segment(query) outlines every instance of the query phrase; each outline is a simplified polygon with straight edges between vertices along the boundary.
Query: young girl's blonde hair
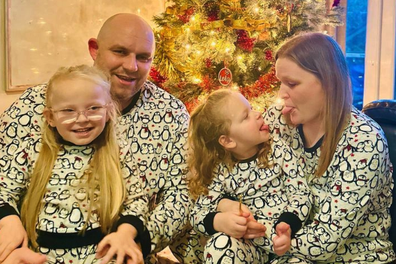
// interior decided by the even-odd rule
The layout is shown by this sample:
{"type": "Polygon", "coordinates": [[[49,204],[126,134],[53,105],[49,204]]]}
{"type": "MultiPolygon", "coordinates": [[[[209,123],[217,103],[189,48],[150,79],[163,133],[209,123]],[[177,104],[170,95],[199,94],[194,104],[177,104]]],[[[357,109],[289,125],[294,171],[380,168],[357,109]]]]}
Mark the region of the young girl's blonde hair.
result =
{"type": "MultiPolygon", "coordinates": [[[[79,79],[89,80],[103,88],[106,95],[108,104],[107,109],[107,116],[108,120],[100,136],[92,142],[95,152],[90,163],[90,169],[86,171],[84,177],[87,177],[87,189],[89,204],[88,213],[85,226],[82,231],[84,231],[89,221],[94,203],[98,203],[98,209],[101,228],[103,233],[108,233],[113,224],[118,218],[125,196],[125,186],[121,171],[121,167],[119,157],[119,148],[117,142],[115,130],[115,124],[117,116],[117,108],[111,100],[110,89],[110,84],[106,75],[96,68],[84,65],[80,65],[67,68],[61,68],[53,75],[48,84],[46,95],[46,112],[51,106],[51,95],[56,92],[56,87],[58,83],[66,80],[79,79]],[[94,193],[95,189],[99,189],[100,193],[98,197],[98,201],[94,200],[94,193]]],[[[33,247],[37,248],[37,242],[36,223],[40,212],[43,206],[42,200],[46,191],[46,187],[52,175],[53,168],[59,152],[62,147],[60,140],[60,136],[57,131],[46,122],[44,122],[42,132],[42,147],[32,173],[30,184],[23,202],[21,212],[21,217],[27,231],[29,239],[33,247]]]]}
{"type": "MultiPolygon", "coordinates": [[[[189,135],[188,140],[190,152],[187,161],[191,172],[188,183],[190,193],[195,200],[199,195],[208,193],[208,187],[211,183],[214,177],[214,169],[218,164],[223,163],[230,169],[239,161],[233,158],[232,153],[228,151],[218,142],[221,135],[229,135],[231,123],[232,123],[224,109],[224,108],[230,97],[234,92],[228,89],[221,89],[211,93],[208,97],[205,102],[201,104],[192,112],[189,126],[189,135]]],[[[268,165],[268,156],[270,152],[270,143],[262,143],[258,154],[259,166],[264,167],[268,165]]]]}

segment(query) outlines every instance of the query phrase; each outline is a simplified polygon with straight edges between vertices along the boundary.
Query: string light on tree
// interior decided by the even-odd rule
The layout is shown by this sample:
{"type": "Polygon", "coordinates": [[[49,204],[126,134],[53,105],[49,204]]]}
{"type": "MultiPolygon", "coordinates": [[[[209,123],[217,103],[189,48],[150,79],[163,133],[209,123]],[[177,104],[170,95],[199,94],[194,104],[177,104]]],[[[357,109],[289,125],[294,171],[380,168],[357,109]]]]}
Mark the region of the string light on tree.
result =
{"type": "Polygon", "coordinates": [[[224,87],[232,89],[238,89],[244,94],[254,107],[259,109],[267,106],[279,87],[279,83],[275,76],[273,55],[275,50],[288,38],[303,31],[322,30],[323,25],[337,26],[343,23],[340,18],[343,10],[339,6],[339,0],[274,0],[270,1],[261,0],[167,0],[165,12],[153,18],[158,27],[155,31],[157,50],[150,76],[153,81],[182,100],[190,110],[211,91],[224,87]]]}

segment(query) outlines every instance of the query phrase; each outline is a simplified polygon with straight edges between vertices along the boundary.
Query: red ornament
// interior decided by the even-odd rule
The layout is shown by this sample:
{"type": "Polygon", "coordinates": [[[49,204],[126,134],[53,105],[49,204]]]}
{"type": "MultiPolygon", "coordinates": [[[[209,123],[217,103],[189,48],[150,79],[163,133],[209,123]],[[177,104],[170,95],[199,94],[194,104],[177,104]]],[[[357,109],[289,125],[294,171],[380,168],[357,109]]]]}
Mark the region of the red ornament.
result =
{"type": "Polygon", "coordinates": [[[180,20],[185,23],[188,23],[191,17],[194,14],[194,10],[195,11],[193,7],[192,7],[188,9],[183,13],[185,14],[181,15],[177,15],[179,19],[180,20]]]}
{"type": "Polygon", "coordinates": [[[206,58],[208,59],[205,59],[205,64],[207,68],[210,68],[212,65],[212,60],[210,58],[206,58]]]}
{"type": "Polygon", "coordinates": [[[273,55],[271,50],[266,50],[265,53],[265,59],[269,61],[272,61],[273,59],[273,55]]]}
{"type": "Polygon", "coordinates": [[[153,67],[151,67],[149,74],[150,77],[159,87],[163,88],[162,84],[166,81],[166,77],[162,76],[159,72],[158,70],[157,70],[153,67]]]}
{"type": "Polygon", "coordinates": [[[237,30],[237,36],[238,34],[237,43],[236,41],[237,46],[246,51],[252,52],[252,50],[255,44],[256,38],[250,38],[245,30],[237,30]]]}
{"type": "Polygon", "coordinates": [[[222,68],[219,72],[218,77],[218,79],[221,85],[226,86],[230,84],[232,80],[232,73],[230,69],[226,68],[222,68]]]}

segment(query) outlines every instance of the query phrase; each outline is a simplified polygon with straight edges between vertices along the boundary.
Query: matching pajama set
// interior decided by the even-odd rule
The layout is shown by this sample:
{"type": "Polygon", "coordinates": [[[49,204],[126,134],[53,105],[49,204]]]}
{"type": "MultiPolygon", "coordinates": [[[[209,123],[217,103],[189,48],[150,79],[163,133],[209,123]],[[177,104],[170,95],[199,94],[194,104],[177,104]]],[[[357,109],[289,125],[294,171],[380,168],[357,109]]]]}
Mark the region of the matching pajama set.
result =
{"type": "MultiPolygon", "coordinates": [[[[87,177],[85,173],[91,169],[89,164],[96,150],[91,146],[62,145],[55,162],[51,177],[46,187],[47,190],[43,198],[43,206],[38,216],[36,228],[38,235],[37,241],[40,252],[47,255],[48,264],[75,263],[96,263],[95,254],[97,245],[105,235],[100,229],[99,216],[96,207],[92,208],[91,217],[87,221],[89,202],[87,177]],[[86,224],[86,228],[84,236],[78,234],[86,224]]],[[[41,148],[41,140],[33,135],[23,141],[20,149],[15,152],[15,157],[8,167],[1,169],[0,178],[0,208],[2,217],[9,215],[18,215],[18,205],[30,183],[30,177],[41,148]]],[[[126,201],[123,206],[122,212],[117,224],[128,223],[132,225],[142,234],[146,218],[148,200],[138,179],[130,178],[128,174],[124,174],[127,191],[126,201]]],[[[99,193],[99,189],[95,189],[93,200],[103,199],[99,193]]]]}
{"type": "MultiPolygon", "coordinates": [[[[182,102],[147,80],[140,92],[135,95],[130,105],[122,111],[122,115],[118,117],[117,128],[119,144],[121,149],[121,161],[124,166],[125,174],[131,179],[139,179],[143,188],[144,192],[148,193],[149,205],[149,211],[143,233],[138,236],[146,259],[146,263],[155,263],[155,253],[169,246],[177,258],[185,263],[201,263],[203,248],[200,237],[191,227],[188,222],[189,212],[192,202],[189,196],[185,179],[188,172],[185,161],[186,151],[185,147],[189,119],[189,115],[182,102]]],[[[44,107],[46,85],[40,85],[26,90],[19,99],[0,116],[0,167],[7,168],[13,159],[15,153],[30,136],[41,137],[42,112],[44,107]]]]}
{"type": "Polygon", "coordinates": [[[388,146],[383,131],[377,123],[353,107],[350,117],[349,123],[343,132],[337,146],[335,153],[327,170],[320,178],[312,175],[317,168],[321,149],[322,138],[314,147],[304,148],[304,138],[301,126],[295,128],[287,126],[281,114],[281,107],[277,106],[268,109],[265,115],[265,122],[269,124],[273,136],[283,139],[274,143],[288,144],[296,155],[293,156],[294,164],[301,166],[313,197],[312,209],[306,223],[296,234],[292,242],[292,247],[288,254],[276,259],[271,263],[315,263],[319,264],[342,263],[389,263],[396,259],[388,234],[391,223],[389,209],[392,202],[392,190],[394,185],[392,177],[392,166],[389,159],[388,146]]]}
{"type": "Polygon", "coordinates": [[[304,176],[298,166],[291,150],[287,145],[282,143],[278,137],[272,144],[273,148],[270,157],[270,165],[264,168],[258,167],[256,155],[249,159],[240,161],[229,171],[224,164],[220,164],[215,168],[213,181],[208,188],[208,194],[199,196],[191,213],[190,220],[196,231],[210,238],[206,244],[204,254],[205,263],[267,263],[269,253],[273,251],[272,239],[275,235],[275,224],[279,222],[287,222],[291,227],[294,234],[305,221],[311,208],[311,197],[304,176]],[[248,207],[257,221],[265,225],[267,229],[265,237],[254,239],[237,239],[215,230],[213,226],[213,221],[216,214],[219,201],[224,198],[232,198],[238,201],[240,198],[242,203],[248,207]]]}

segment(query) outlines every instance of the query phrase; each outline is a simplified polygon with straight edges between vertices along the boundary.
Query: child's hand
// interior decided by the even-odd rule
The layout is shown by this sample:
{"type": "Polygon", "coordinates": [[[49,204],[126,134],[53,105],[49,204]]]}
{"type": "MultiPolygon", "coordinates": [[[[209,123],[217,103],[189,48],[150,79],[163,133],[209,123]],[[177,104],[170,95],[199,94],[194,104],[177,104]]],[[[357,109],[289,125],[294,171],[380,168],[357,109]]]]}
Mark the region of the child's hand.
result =
{"type": "MultiPolygon", "coordinates": [[[[217,207],[217,211],[224,212],[229,212],[240,213],[240,203],[239,201],[235,201],[228,199],[222,199],[219,203],[217,207]]],[[[242,204],[241,203],[241,207],[242,211],[247,213],[251,214],[250,210],[246,205],[242,204]]]]}
{"type": "Polygon", "coordinates": [[[248,213],[244,213],[241,215],[238,213],[230,212],[226,212],[224,213],[217,213],[214,219],[214,221],[213,226],[216,231],[222,232],[232,237],[237,238],[241,238],[244,236],[247,229],[247,224],[248,220],[247,220],[250,214],[248,213]]]}
{"type": "Polygon", "coordinates": [[[246,220],[248,220],[247,225],[247,229],[245,235],[242,237],[245,239],[252,239],[265,236],[266,235],[265,230],[266,232],[266,227],[262,224],[257,222],[251,214],[250,217],[246,220]]]}
{"type": "Polygon", "coordinates": [[[96,258],[102,258],[101,264],[107,264],[116,254],[116,264],[139,264],[143,263],[143,257],[141,249],[134,240],[137,234],[136,229],[132,225],[128,224],[121,224],[118,228],[116,232],[110,234],[103,238],[103,239],[98,245],[96,254],[96,258]]]}
{"type": "Polygon", "coordinates": [[[274,252],[279,256],[281,256],[287,252],[291,247],[291,229],[289,225],[283,222],[280,222],[276,227],[276,235],[273,239],[274,252]]]}
{"type": "Polygon", "coordinates": [[[35,252],[26,247],[21,247],[23,248],[18,248],[11,252],[8,257],[3,261],[5,262],[0,262],[0,263],[5,264],[44,264],[46,261],[46,256],[35,252]]]}
{"type": "Polygon", "coordinates": [[[0,263],[6,259],[9,254],[19,246],[23,246],[27,247],[28,240],[27,238],[27,234],[23,226],[21,221],[17,215],[10,215],[5,217],[0,220],[0,263]]]}

